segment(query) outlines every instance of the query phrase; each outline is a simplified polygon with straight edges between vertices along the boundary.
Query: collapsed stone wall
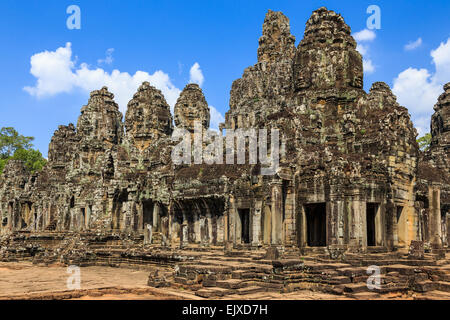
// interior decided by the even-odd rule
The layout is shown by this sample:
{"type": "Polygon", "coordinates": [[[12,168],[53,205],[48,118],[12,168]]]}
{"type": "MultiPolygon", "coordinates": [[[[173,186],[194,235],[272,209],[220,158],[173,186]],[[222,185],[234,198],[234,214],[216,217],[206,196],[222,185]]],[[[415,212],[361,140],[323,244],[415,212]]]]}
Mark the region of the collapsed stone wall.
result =
{"type": "Polygon", "coordinates": [[[210,117],[208,104],[200,87],[189,83],[178,97],[173,116],[162,93],[147,82],[141,85],[129,103],[124,121],[112,94],[106,87],[92,92],[88,104],[82,108],[77,125],[60,126],[50,142],[48,163],[41,173],[30,175],[21,163],[11,161],[0,178],[1,233],[22,230],[32,232],[53,231],[89,231],[143,235],[167,243],[196,244],[272,245],[293,246],[308,250],[314,247],[325,247],[332,251],[348,250],[365,251],[370,247],[392,250],[399,247],[407,247],[412,240],[431,242],[437,249],[444,244],[449,202],[448,139],[448,84],[439,100],[432,119],[432,145],[428,153],[422,155],[416,142],[417,134],[406,108],[399,105],[387,84],[377,81],[367,94],[363,89],[362,57],[358,52],[350,28],[339,14],[320,7],[307,22],[303,39],[296,49],[294,36],[290,32],[289,19],[280,12],[267,11],[255,65],[246,69],[241,78],[233,82],[230,94],[230,108],[221,127],[228,132],[238,129],[279,129],[282,143],[280,165],[275,175],[261,175],[261,165],[200,164],[176,165],[170,156],[177,141],[170,139],[175,126],[193,133],[195,120],[200,121],[203,131],[209,128],[210,117]]]}

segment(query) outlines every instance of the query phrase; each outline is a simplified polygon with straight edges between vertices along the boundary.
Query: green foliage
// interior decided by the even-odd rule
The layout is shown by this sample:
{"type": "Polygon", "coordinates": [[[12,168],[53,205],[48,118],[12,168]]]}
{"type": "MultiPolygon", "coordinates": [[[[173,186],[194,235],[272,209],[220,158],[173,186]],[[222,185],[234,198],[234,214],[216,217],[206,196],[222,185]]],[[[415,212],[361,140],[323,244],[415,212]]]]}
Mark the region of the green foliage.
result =
{"type": "Polygon", "coordinates": [[[12,156],[16,150],[21,149],[30,149],[34,145],[30,142],[34,140],[34,137],[29,137],[21,135],[12,127],[2,127],[0,131],[0,158],[5,159],[12,156]]]}
{"type": "Polygon", "coordinates": [[[30,142],[34,140],[34,137],[29,137],[21,135],[12,127],[3,127],[0,131],[0,174],[2,173],[4,168],[9,160],[23,160],[27,169],[32,172],[40,171],[46,163],[46,161],[42,156],[41,151],[33,149],[33,144],[30,142]]]}
{"type": "Polygon", "coordinates": [[[428,133],[423,136],[417,139],[418,145],[419,143],[420,150],[424,151],[428,150],[431,144],[431,135],[432,134],[428,133]]]}
{"type": "Polygon", "coordinates": [[[9,159],[4,159],[0,158],[0,174],[2,173],[4,168],[6,164],[9,159]]]}
{"type": "Polygon", "coordinates": [[[13,159],[17,160],[21,160],[25,162],[25,166],[29,171],[34,172],[42,170],[42,169],[46,163],[46,161],[42,156],[41,152],[39,150],[29,149],[28,150],[24,149],[17,149],[14,154],[12,158],[13,159]]]}

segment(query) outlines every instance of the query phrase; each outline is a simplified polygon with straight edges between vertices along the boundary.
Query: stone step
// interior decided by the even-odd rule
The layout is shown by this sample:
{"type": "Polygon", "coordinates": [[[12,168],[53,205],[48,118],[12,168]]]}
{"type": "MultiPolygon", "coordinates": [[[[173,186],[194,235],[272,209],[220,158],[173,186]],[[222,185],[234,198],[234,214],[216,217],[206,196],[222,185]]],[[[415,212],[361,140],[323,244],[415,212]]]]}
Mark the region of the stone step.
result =
{"type": "Polygon", "coordinates": [[[450,292],[450,282],[438,281],[435,282],[427,280],[429,281],[424,281],[415,283],[414,286],[414,290],[418,292],[423,292],[421,293],[437,290],[444,292],[450,292]]]}
{"type": "Polygon", "coordinates": [[[437,290],[444,292],[450,292],[450,282],[444,281],[438,281],[437,284],[437,290]]]}
{"type": "Polygon", "coordinates": [[[217,291],[216,291],[212,289],[208,288],[209,289],[200,289],[196,291],[195,290],[195,295],[200,297],[207,298],[212,298],[217,297],[217,291]]]}
{"type": "Polygon", "coordinates": [[[369,290],[366,283],[350,283],[348,284],[341,285],[343,286],[344,292],[349,293],[351,293],[368,292],[369,290]]]}
{"type": "Polygon", "coordinates": [[[236,290],[236,293],[240,295],[252,294],[253,293],[262,292],[266,291],[266,289],[259,286],[251,286],[249,287],[241,288],[236,290]]]}
{"type": "Polygon", "coordinates": [[[347,284],[351,283],[351,279],[349,277],[345,276],[336,276],[331,278],[327,280],[326,280],[328,284],[333,284],[338,285],[343,284],[347,284]]]}
{"type": "Polygon", "coordinates": [[[227,279],[229,280],[224,280],[216,281],[216,286],[220,288],[229,289],[238,289],[247,286],[247,282],[243,281],[239,279],[227,279]]]}

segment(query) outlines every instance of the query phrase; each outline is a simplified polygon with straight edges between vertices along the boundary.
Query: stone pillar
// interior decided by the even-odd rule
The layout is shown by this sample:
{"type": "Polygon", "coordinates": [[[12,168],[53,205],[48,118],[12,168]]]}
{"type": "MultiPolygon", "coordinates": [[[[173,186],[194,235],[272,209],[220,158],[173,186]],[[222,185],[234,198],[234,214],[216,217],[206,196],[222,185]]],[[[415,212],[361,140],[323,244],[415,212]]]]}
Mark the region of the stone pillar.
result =
{"type": "Polygon", "coordinates": [[[349,248],[354,251],[364,250],[367,246],[367,240],[366,233],[367,229],[366,218],[366,202],[361,200],[349,199],[347,202],[347,213],[349,225],[348,229],[349,231],[349,248]]]}
{"type": "Polygon", "coordinates": [[[296,224],[297,232],[297,243],[300,248],[303,248],[307,246],[307,242],[306,223],[306,217],[305,206],[303,205],[299,205],[298,208],[298,212],[296,224]]]}
{"type": "Polygon", "coordinates": [[[114,204],[113,198],[108,198],[107,203],[107,208],[106,212],[108,213],[112,213],[108,216],[110,217],[110,221],[108,225],[112,228],[112,217],[115,213],[113,212],[114,204]]]}
{"type": "Polygon", "coordinates": [[[184,222],[181,226],[180,246],[182,248],[186,247],[188,244],[188,224],[184,222]]]}
{"type": "Polygon", "coordinates": [[[229,241],[229,215],[228,208],[224,211],[223,216],[223,225],[222,223],[223,229],[223,240],[224,244],[229,241]]]}
{"type": "Polygon", "coordinates": [[[138,229],[139,231],[143,230],[144,227],[143,222],[143,202],[139,202],[137,205],[137,209],[138,229]]]}
{"type": "Polygon", "coordinates": [[[92,206],[88,204],[87,204],[86,208],[86,212],[85,223],[86,229],[89,229],[90,227],[90,223],[92,211],[92,206]]]}
{"type": "Polygon", "coordinates": [[[173,228],[172,223],[173,225],[174,218],[174,214],[173,205],[172,201],[170,201],[168,207],[168,241],[170,245],[172,244],[174,239],[173,228]]]}
{"type": "Polygon", "coordinates": [[[394,248],[397,244],[398,239],[396,233],[396,217],[395,206],[393,202],[392,201],[388,201],[384,206],[385,213],[386,227],[386,246],[389,250],[393,250],[394,248]]]}
{"type": "Polygon", "coordinates": [[[144,230],[144,245],[153,243],[152,242],[153,230],[153,228],[151,224],[150,224],[146,224],[144,230]]]}
{"type": "Polygon", "coordinates": [[[153,208],[153,228],[155,232],[161,231],[160,230],[160,207],[159,203],[155,202],[153,208]]]}
{"type": "Polygon", "coordinates": [[[440,198],[440,189],[435,186],[430,186],[428,192],[430,203],[429,201],[430,209],[430,241],[433,248],[439,249],[442,247],[441,234],[442,231],[441,226],[441,221],[440,198]]]}
{"type": "Polygon", "coordinates": [[[274,181],[271,185],[271,190],[272,196],[271,194],[272,202],[271,208],[272,222],[272,245],[282,245],[282,222],[283,224],[282,217],[282,183],[279,181],[274,181]]]}
{"type": "Polygon", "coordinates": [[[266,203],[264,206],[264,221],[263,240],[264,245],[268,245],[272,243],[271,237],[272,233],[272,218],[270,205],[266,203]]]}
{"type": "Polygon", "coordinates": [[[450,212],[447,212],[446,215],[447,233],[447,247],[450,247],[450,212]]]}
{"type": "Polygon", "coordinates": [[[229,209],[228,214],[228,228],[229,232],[228,237],[228,241],[230,241],[236,244],[236,222],[235,224],[237,211],[235,207],[235,200],[233,196],[231,196],[229,201],[230,201],[229,209]]]}
{"type": "Polygon", "coordinates": [[[285,229],[284,235],[285,237],[285,245],[295,246],[296,244],[295,236],[296,232],[295,205],[295,196],[294,189],[290,182],[286,189],[286,200],[284,204],[285,218],[285,223],[284,221],[285,229]]]}
{"type": "Polygon", "coordinates": [[[252,220],[252,236],[251,243],[254,247],[260,245],[261,231],[261,224],[262,206],[262,202],[261,200],[257,200],[255,204],[254,211],[253,219],[252,220]]]}

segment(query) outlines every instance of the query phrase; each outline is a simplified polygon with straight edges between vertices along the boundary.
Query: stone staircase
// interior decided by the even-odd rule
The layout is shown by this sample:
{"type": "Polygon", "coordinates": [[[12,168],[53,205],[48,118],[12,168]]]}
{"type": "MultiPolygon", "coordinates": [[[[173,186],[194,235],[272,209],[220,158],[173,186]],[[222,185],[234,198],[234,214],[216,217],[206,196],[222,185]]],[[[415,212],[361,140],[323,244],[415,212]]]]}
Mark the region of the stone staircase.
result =
{"type": "Polygon", "coordinates": [[[380,298],[384,294],[401,292],[406,294],[412,292],[423,293],[435,291],[450,293],[450,264],[448,259],[437,262],[430,257],[423,260],[410,260],[391,254],[380,254],[361,256],[355,256],[344,262],[339,262],[319,257],[292,258],[276,260],[267,260],[255,257],[253,251],[241,256],[216,255],[214,260],[207,258],[193,262],[176,265],[172,282],[168,285],[192,291],[199,297],[208,298],[218,298],[233,295],[244,295],[263,291],[290,292],[300,290],[311,290],[362,299],[371,298],[380,298]],[[377,282],[369,281],[372,285],[369,289],[368,280],[373,272],[368,272],[367,266],[378,265],[380,274],[377,282]]]}

